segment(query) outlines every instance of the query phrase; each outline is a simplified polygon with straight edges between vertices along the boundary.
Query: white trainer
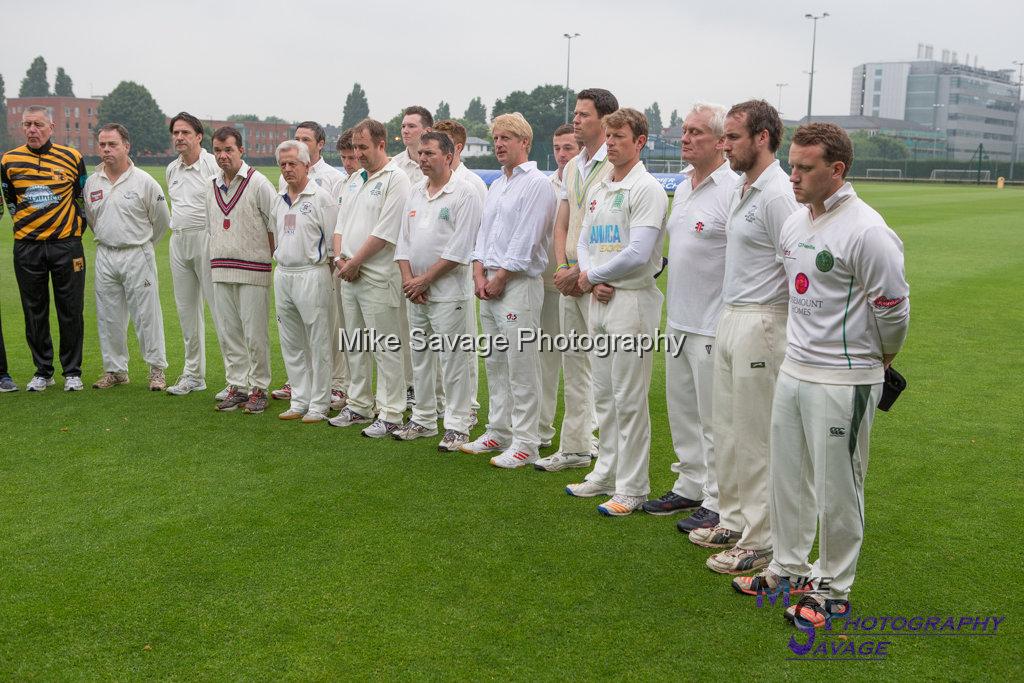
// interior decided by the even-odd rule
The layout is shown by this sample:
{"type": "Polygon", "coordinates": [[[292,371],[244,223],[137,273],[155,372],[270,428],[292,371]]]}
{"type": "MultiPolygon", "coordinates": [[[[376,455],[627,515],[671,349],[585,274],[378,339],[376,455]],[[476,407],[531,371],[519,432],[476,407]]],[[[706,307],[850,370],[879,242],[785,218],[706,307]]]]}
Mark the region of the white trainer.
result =
{"type": "Polygon", "coordinates": [[[553,472],[571,468],[586,468],[590,466],[592,461],[589,453],[564,453],[558,452],[547,457],[542,458],[534,463],[534,467],[539,470],[553,472]]]}
{"type": "Polygon", "coordinates": [[[579,483],[567,485],[565,489],[567,494],[576,497],[586,497],[609,496],[614,495],[614,489],[589,481],[584,481],[579,483]]]}
{"type": "Polygon", "coordinates": [[[631,496],[616,494],[608,501],[598,506],[597,510],[600,514],[608,516],[625,516],[640,508],[647,499],[647,496],[631,496]]]}
{"type": "Polygon", "coordinates": [[[55,381],[51,378],[46,378],[35,374],[28,383],[26,389],[30,392],[40,392],[45,391],[46,388],[55,384],[55,381]]]}
{"type": "Polygon", "coordinates": [[[194,391],[204,391],[207,387],[203,379],[187,375],[181,375],[178,379],[176,383],[166,388],[166,393],[177,396],[181,396],[186,395],[194,391]]]}
{"type": "Polygon", "coordinates": [[[508,447],[503,444],[490,432],[486,432],[473,441],[465,444],[459,449],[463,452],[470,454],[480,454],[492,452],[502,452],[508,447]]]}
{"type": "Polygon", "coordinates": [[[372,419],[357,413],[347,406],[338,414],[327,421],[331,426],[338,427],[346,427],[358,424],[368,424],[372,422],[372,419]]]}
{"type": "Polygon", "coordinates": [[[514,469],[528,465],[536,462],[539,457],[535,454],[530,454],[520,450],[514,450],[510,448],[499,455],[491,458],[490,462],[493,466],[506,469],[514,469]]]}
{"type": "Polygon", "coordinates": [[[70,376],[65,378],[64,387],[64,391],[68,392],[73,391],[82,391],[84,387],[82,380],[79,376],[70,376]]]}
{"type": "Polygon", "coordinates": [[[220,391],[214,397],[216,401],[222,401],[226,399],[230,392],[231,385],[226,386],[220,391]]]}
{"type": "Polygon", "coordinates": [[[401,424],[386,421],[378,417],[370,426],[362,430],[361,433],[364,437],[373,438],[383,438],[392,435],[401,428],[401,424]]]}
{"type": "Polygon", "coordinates": [[[435,436],[439,433],[436,424],[432,426],[423,426],[411,420],[393,432],[392,436],[397,440],[403,441],[412,440],[419,438],[435,436]]]}

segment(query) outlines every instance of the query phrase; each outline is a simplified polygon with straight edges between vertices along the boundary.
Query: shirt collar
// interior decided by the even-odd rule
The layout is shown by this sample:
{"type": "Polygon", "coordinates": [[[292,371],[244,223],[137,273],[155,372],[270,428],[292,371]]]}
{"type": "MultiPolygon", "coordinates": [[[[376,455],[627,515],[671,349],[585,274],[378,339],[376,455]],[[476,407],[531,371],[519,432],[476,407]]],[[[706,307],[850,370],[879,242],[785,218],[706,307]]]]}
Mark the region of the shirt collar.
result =
{"type": "MultiPolygon", "coordinates": [[[[307,182],[303,189],[298,194],[298,196],[311,195],[315,194],[317,186],[315,182],[311,177],[307,177],[307,182]]],[[[284,191],[280,194],[287,202],[289,193],[288,189],[286,184],[284,191]]]]}
{"type": "Polygon", "coordinates": [[[858,196],[850,182],[844,182],[844,184],[833,194],[824,200],[824,204],[826,213],[830,212],[848,199],[858,196]]]}
{"type": "Polygon", "coordinates": [[[501,176],[507,179],[537,169],[537,162],[533,161],[527,161],[513,168],[513,172],[511,177],[506,175],[503,168],[501,172],[501,176]]]}
{"type": "Polygon", "coordinates": [[[454,192],[457,186],[458,180],[453,171],[448,181],[437,194],[432,197],[429,194],[428,185],[429,179],[425,178],[417,183],[421,196],[425,198],[429,201],[432,201],[438,198],[444,194],[454,192]]]}
{"type": "Polygon", "coordinates": [[[209,153],[200,147],[200,152],[196,159],[196,161],[190,164],[185,163],[182,156],[180,154],[176,159],[177,164],[180,169],[199,169],[203,161],[204,155],[209,153]]]}
{"type": "Polygon", "coordinates": [[[362,169],[363,177],[364,182],[376,177],[386,172],[393,172],[399,170],[399,167],[396,161],[396,158],[391,158],[383,167],[374,173],[370,174],[366,169],[362,169]]]}
{"type": "Polygon", "coordinates": [[[39,148],[33,148],[26,143],[26,147],[28,148],[31,153],[41,156],[49,152],[52,148],[53,144],[51,139],[47,139],[39,148]]]}
{"type": "MultiPolygon", "coordinates": [[[[129,164],[127,169],[118,178],[117,183],[127,179],[133,172],[135,167],[133,162],[129,158],[129,164]]],[[[105,165],[101,162],[98,167],[97,173],[109,182],[111,182],[109,176],[107,175],[105,165]]]]}
{"type": "MultiPolygon", "coordinates": [[[[232,185],[236,180],[240,181],[245,178],[249,171],[249,165],[243,160],[241,165],[232,182],[232,185]]],[[[219,187],[225,187],[225,179],[224,170],[218,167],[217,178],[217,183],[219,187]]]]}
{"type": "Polygon", "coordinates": [[[608,175],[602,182],[606,187],[618,189],[629,189],[640,179],[647,173],[647,169],[642,161],[638,161],[621,181],[612,182],[612,176],[608,175]]]}
{"type": "Polygon", "coordinates": [[[603,160],[607,157],[607,146],[604,142],[592,158],[587,158],[587,150],[585,146],[576,157],[576,163],[581,170],[585,168],[590,162],[599,162],[603,160]]]}
{"type": "Polygon", "coordinates": [[[764,187],[768,185],[773,179],[777,172],[781,171],[781,164],[777,158],[772,164],[765,168],[751,186],[751,189],[755,189],[759,191],[763,191],[764,187]]]}
{"type": "Polygon", "coordinates": [[[324,171],[328,165],[322,156],[316,163],[311,165],[310,170],[311,175],[314,171],[318,173],[324,171]]]}

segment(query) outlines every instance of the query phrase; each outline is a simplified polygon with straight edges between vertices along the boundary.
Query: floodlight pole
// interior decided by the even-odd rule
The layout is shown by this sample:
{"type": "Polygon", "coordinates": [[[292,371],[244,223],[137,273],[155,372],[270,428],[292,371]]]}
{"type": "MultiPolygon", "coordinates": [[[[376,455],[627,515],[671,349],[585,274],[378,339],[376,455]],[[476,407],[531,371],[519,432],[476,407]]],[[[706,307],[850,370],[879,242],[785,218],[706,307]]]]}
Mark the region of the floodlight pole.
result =
{"type": "Polygon", "coordinates": [[[812,49],[811,68],[809,74],[809,87],[807,112],[808,122],[810,122],[810,118],[812,114],[813,87],[814,80],[815,68],[816,36],[816,29],[818,20],[823,19],[830,16],[828,12],[824,12],[820,15],[816,15],[808,13],[804,17],[813,21],[812,42],[812,49]]]}
{"type": "Polygon", "coordinates": [[[565,110],[564,123],[568,123],[569,119],[569,97],[570,75],[571,49],[571,39],[578,37],[582,35],[578,32],[572,34],[566,33],[562,35],[567,39],[567,62],[566,75],[565,98],[565,110]]]}

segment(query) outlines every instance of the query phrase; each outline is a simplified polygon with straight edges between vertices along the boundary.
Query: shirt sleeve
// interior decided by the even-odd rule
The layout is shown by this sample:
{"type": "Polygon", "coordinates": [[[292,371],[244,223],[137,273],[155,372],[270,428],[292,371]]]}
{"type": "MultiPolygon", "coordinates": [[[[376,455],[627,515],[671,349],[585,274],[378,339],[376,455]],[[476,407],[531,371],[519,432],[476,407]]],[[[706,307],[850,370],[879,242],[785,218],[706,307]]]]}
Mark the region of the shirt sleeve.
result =
{"type": "Polygon", "coordinates": [[[411,210],[411,196],[403,208],[398,238],[395,251],[394,261],[405,260],[410,260],[411,251],[409,229],[409,213],[411,210]]]}
{"type": "Polygon", "coordinates": [[[442,253],[441,258],[463,264],[471,263],[476,238],[480,224],[482,207],[478,193],[467,184],[464,189],[460,192],[461,196],[455,205],[452,218],[456,227],[454,233],[449,239],[442,253]]]}
{"type": "Polygon", "coordinates": [[[85,218],[88,225],[92,227],[95,232],[95,216],[92,209],[92,202],[90,201],[84,203],[83,211],[83,215],[85,218]]]}
{"type": "Polygon", "coordinates": [[[166,198],[162,189],[156,181],[150,177],[149,188],[148,216],[153,229],[152,243],[157,244],[163,237],[170,227],[170,215],[166,198]]]}
{"type": "Polygon", "coordinates": [[[597,267],[588,270],[588,280],[593,284],[609,282],[622,278],[650,262],[652,253],[657,245],[661,229],[649,226],[636,226],[630,228],[630,242],[626,247],[607,262],[597,267]]]}
{"type": "Polygon", "coordinates": [[[877,326],[883,354],[895,354],[901,349],[908,331],[910,310],[909,297],[909,286],[905,278],[903,245],[893,231],[883,224],[866,230],[854,248],[852,262],[853,274],[863,286],[877,326]]]}
{"type": "Polygon", "coordinates": [[[577,265],[580,271],[588,271],[590,267],[589,237],[590,233],[589,226],[585,221],[580,233],[577,243],[577,265]]]}
{"type": "Polygon", "coordinates": [[[511,237],[504,255],[500,262],[500,267],[509,272],[520,272],[528,270],[532,263],[534,247],[542,242],[543,238],[553,221],[557,202],[553,188],[546,177],[536,177],[531,179],[531,183],[524,191],[518,203],[522,210],[515,213],[513,225],[509,228],[511,237]]]}
{"type": "Polygon", "coordinates": [[[257,199],[257,207],[265,224],[265,228],[268,233],[273,233],[275,228],[275,209],[279,196],[274,190],[273,186],[267,178],[263,176],[259,188],[259,193],[257,199]]]}
{"type": "Polygon", "coordinates": [[[410,194],[411,183],[404,171],[398,169],[390,173],[389,186],[385,194],[382,207],[376,224],[370,234],[373,236],[393,244],[397,243],[403,211],[410,194]]]}

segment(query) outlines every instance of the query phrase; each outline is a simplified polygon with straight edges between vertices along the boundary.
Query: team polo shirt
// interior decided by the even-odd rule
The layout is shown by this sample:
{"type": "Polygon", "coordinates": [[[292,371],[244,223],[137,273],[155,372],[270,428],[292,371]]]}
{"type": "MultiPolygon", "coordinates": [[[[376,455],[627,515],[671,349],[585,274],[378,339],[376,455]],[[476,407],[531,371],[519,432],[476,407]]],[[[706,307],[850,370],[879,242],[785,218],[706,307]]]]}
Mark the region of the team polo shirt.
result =
{"type": "Polygon", "coordinates": [[[482,207],[480,199],[473,187],[457,178],[453,174],[446,185],[432,197],[428,195],[427,178],[414,185],[405,207],[394,260],[407,260],[414,276],[420,276],[441,259],[456,262],[460,264],[431,283],[429,290],[429,302],[446,302],[466,300],[472,296],[472,276],[470,265],[480,220],[482,207]]]}
{"type": "Polygon", "coordinates": [[[408,176],[412,184],[417,183],[425,177],[421,170],[417,161],[411,158],[407,148],[393,158],[394,163],[408,176]]]}
{"type": "Polygon", "coordinates": [[[350,177],[343,192],[335,233],[341,236],[341,256],[347,259],[353,257],[371,235],[390,243],[364,262],[360,270],[360,279],[365,279],[371,284],[381,287],[390,286],[400,275],[394,260],[394,245],[398,242],[403,210],[411,189],[410,178],[391,160],[372,175],[364,169],[350,177]]]}
{"type": "MultiPolygon", "coordinates": [[[[344,189],[345,182],[348,176],[329,164],[321,157],[317,162],[309,167],[308,176],[311,181],[326,191],[331,198],[337,203],[344,189]]],[[[287,183],[282,175],[278,183],[278,192],[283,194],[287,189],[287,183]]]]}
{"type": "Polygon", "coordinates": [[[568,234],[565,247],[567,260],[575,264],[577,257],[577,245],[587,205],[587,198],[591,190],[603,180],[609,177],[613,171],[613,165],[607,161],[607,147],[603,144],[592,158],[588,158],[586,147],[564,167],[560,199],[568,202],[569,210],[568,234]]]}
{"type": "Polygon", "coordinates": [[[89,177],[85,185],[86,215],[99,244],[113,248],[124,248],[157,242],[170,227],[170,218],[167,203],[160,185],[147,173],[130,164],[128,169],[114,182],[109,179],[103,165],[89,177]]]}
{"type": "Polygon", "coordinates": [[[176,232],[190,230],[207,230],[206,201],[206,193],[209,192],[210,180],[220,171],[214,155],[201,148],[198,159],[190,164],[185,164],[181,156],[169,163],[166,170],[167,193],[171,203],[171,229],[176,232]]]}
{"type": "Polygon", "coordinates": [[[790,375],[806,381],[830,384],[875,384],[883,381],[882,355],[897,353],[903,345],[909,321],[909,286],[905,278],[902,242],[879,214],[858,197],[850,184],[846,184],[826,201],[824,214],[812,219],[809,208],[803,207],[788,219],[782,231],[783,260],[787,277],[789,297],[786,356],[782,368],[790,375]]]}
{"type": "Polygon", "coordinates": [[[540,277],[547,265],[547,246],[551,238],[551,225],[554,220],[557,200],[549,180],[537,167],[536,162],[526,162],[514,168],[510,178],[503,169],[488,191],[473,256],[474,260],[480,261],[486,270],[504,269],[510,272],[522,272],[528,277],[540,277]]]}
{"type": "Polygon", "coordinates": [[[307,177],[306,185],[293,202],[286,188],[275,204],[272,224],[275,238],[274,258],[278,265],[287,268],[297,268],[325,264],[328,256],[327,243],[337,219],[338,206],[335,198],[326,189],[307,177]]]}
{"type": "Polygon", "coordinates": [[[788,217],[799,208],[794,196],[789,179],[777,160],[762,172],[747,191],[743,193],[744,175],[737,182],[732,197],[727,228],[728,232],[723,300],[727,304],[773,305],[785,303],[787,297],[784,267],[781,262],[780,236],[782,227],[788,217]]]}
{"type": "Polygon", "coordinates": [[[484,181],[477,173],[467,168],[465,164],[460,161],[459,165],[453,168],[453,176],[471,185],[477,193],[480,198],[482,203],[485,201],[488,190],[487,184],[484,181]]]}
{"type": "Polygon", "coordinates": [[[726,226],[732,194],[738,175],[730,169],[728,162],[724,162],[695,188],[688,178],[676,188],[667,230],[669,240],[667,300],[667,315],[669,324],[679,331],[713,337],[723,306],[722,295],[726,250],[726,226]]]}
{"type": "MultiPolygon", "coordinates": [[[[547,266],[542,274],[542,280],[546,291],[558,292],[554,284],[554,276],[557,271],[558,264],[554,252],[554,243],[553,226],[552,228],[552,235],[549,241],[547,252],[548,260],[547,266]]],[[[561,196],[562,190],[562,180],[560,176],[560,172],[555,172],[548,177],[556,196],[561,196]]],[[[556,210],[556,219],[557,217],[557,208],[556,210]]]]}
{"type": "Polygon", "coordinates": [[[36,150],[26,145],[10,150],[0,157],[0,185],[13,221],[14,239],[35,241],[80,238],[87,224],[79,203],[87,174],[81,154],[76,149],[47,142],[36,150]]]}
{"type": "Polygon", "coordinates": [[[586,266],[589,271],[612,261],[630,242],[630,229],[640,227],[653,228],[660,231],[655,247],[646,263],[626,275],[606,283],[614,287],[624,289],[641,289],[655,286],[654,276],[661,268],[665,216],[668,208],[668,200],[663,186],[647,171],[642,162],[637,162],[621,181],[615,182],[610,177],[600,182],[591,192],[588,198],[586,215],[583,221],[580,243],[586,242],[589,246],[586,266]]]}

